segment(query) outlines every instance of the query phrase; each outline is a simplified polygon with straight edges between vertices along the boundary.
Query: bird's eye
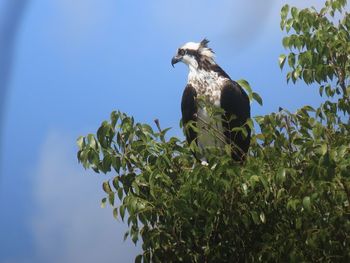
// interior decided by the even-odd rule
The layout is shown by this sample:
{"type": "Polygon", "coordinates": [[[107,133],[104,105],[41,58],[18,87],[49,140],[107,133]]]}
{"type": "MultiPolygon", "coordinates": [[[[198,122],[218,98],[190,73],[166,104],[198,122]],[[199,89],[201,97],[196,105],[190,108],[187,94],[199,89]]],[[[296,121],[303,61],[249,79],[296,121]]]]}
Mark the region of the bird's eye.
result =
{"type": "Polygon", "coordinates": [[[178,53],[179,53],[179,55],[183,56],[187,53],[186,52],[184,49],[180,49],[178,53]]]}

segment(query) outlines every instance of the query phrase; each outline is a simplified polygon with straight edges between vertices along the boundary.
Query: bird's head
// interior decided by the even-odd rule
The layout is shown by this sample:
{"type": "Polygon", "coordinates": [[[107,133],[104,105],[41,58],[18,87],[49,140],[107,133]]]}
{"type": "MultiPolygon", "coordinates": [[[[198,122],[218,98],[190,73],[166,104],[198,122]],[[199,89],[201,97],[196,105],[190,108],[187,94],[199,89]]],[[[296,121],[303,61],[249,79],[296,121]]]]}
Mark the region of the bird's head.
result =
{"type": "Polygon", "coordinates": [[[214,62],[214,52],[208,46],[209,41],[207,39],[203,39],[201,42],[197,43],[193,42],[189,42],[182,46],[183,47],[178,48],[176,55],[172,58],[171,63],[174,68],[174,64],[179,63],[177,62],[182,62],[195,69],[203,67],[206,64],[213,64],[214,62]]]}

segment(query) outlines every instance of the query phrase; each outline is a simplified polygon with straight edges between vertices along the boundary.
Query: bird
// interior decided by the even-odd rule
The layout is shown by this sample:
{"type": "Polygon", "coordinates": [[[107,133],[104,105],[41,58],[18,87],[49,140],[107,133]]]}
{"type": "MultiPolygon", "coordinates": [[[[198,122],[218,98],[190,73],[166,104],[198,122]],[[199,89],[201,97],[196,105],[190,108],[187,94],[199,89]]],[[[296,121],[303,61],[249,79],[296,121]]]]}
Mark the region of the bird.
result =
{"type": "Polygon", "coordinates": [[[202,151],[208,147],[215,147],[222,148],[226,145],[230,145],[231,157],[236,162],[242,163],[245,161],[250,144],[251,134],[251,129],[247,122],[250,117],[250,101],[248,96],[244,89],[225,72],[215,61],[215,54],[213,50],[208,47],[209,40],[205,38],[200,42],[189,42],[177,49],[176,55],[172,58],[171,63],[173,67],[176,63],[181,62],[187,65],[189,70],[187,83],[183,92],[181,103],[182,121],[187,142],[190,144],[194,141],[202,151]],[[218,110],[220,118],[215,118],[209,109],[211,107],[218,110]]]}

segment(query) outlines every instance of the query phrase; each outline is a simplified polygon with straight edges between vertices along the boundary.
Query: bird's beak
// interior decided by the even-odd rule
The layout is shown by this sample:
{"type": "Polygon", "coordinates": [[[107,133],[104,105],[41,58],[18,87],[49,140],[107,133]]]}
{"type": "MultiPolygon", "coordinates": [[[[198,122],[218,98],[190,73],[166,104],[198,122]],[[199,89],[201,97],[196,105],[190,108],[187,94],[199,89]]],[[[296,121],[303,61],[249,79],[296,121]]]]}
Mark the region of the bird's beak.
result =
{"type": "Polygon", "coordinates": [[[174,67],[175,64],[181,61],[182,58],[179,56],[174,56],[171,61],[172,66],[174,67]]]}

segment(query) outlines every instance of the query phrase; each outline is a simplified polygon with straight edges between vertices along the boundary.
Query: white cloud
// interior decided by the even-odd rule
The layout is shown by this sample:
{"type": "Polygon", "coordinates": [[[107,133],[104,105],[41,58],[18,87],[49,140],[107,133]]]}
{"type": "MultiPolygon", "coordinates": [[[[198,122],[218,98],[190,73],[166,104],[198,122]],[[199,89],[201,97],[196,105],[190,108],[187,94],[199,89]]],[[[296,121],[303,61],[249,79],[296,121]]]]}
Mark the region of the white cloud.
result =
{"type": "Polygon", "coordinates": [[[76,164],[74,139],[55,132],[48,135],[42,147],[34,187],[34,197],[36,205],[32,225],[35,238],[36,258],[33,262],[63,262],[67,263],[74,262],[132,262],[140,250],[134,246],[130,240],[123,242],[123,235],[128,227],[114,219],[110,208],[101,209],[99,202],[104,195],[101,186],[102,179],[95,176],[87,175],[83,169],[76,164]]]}

